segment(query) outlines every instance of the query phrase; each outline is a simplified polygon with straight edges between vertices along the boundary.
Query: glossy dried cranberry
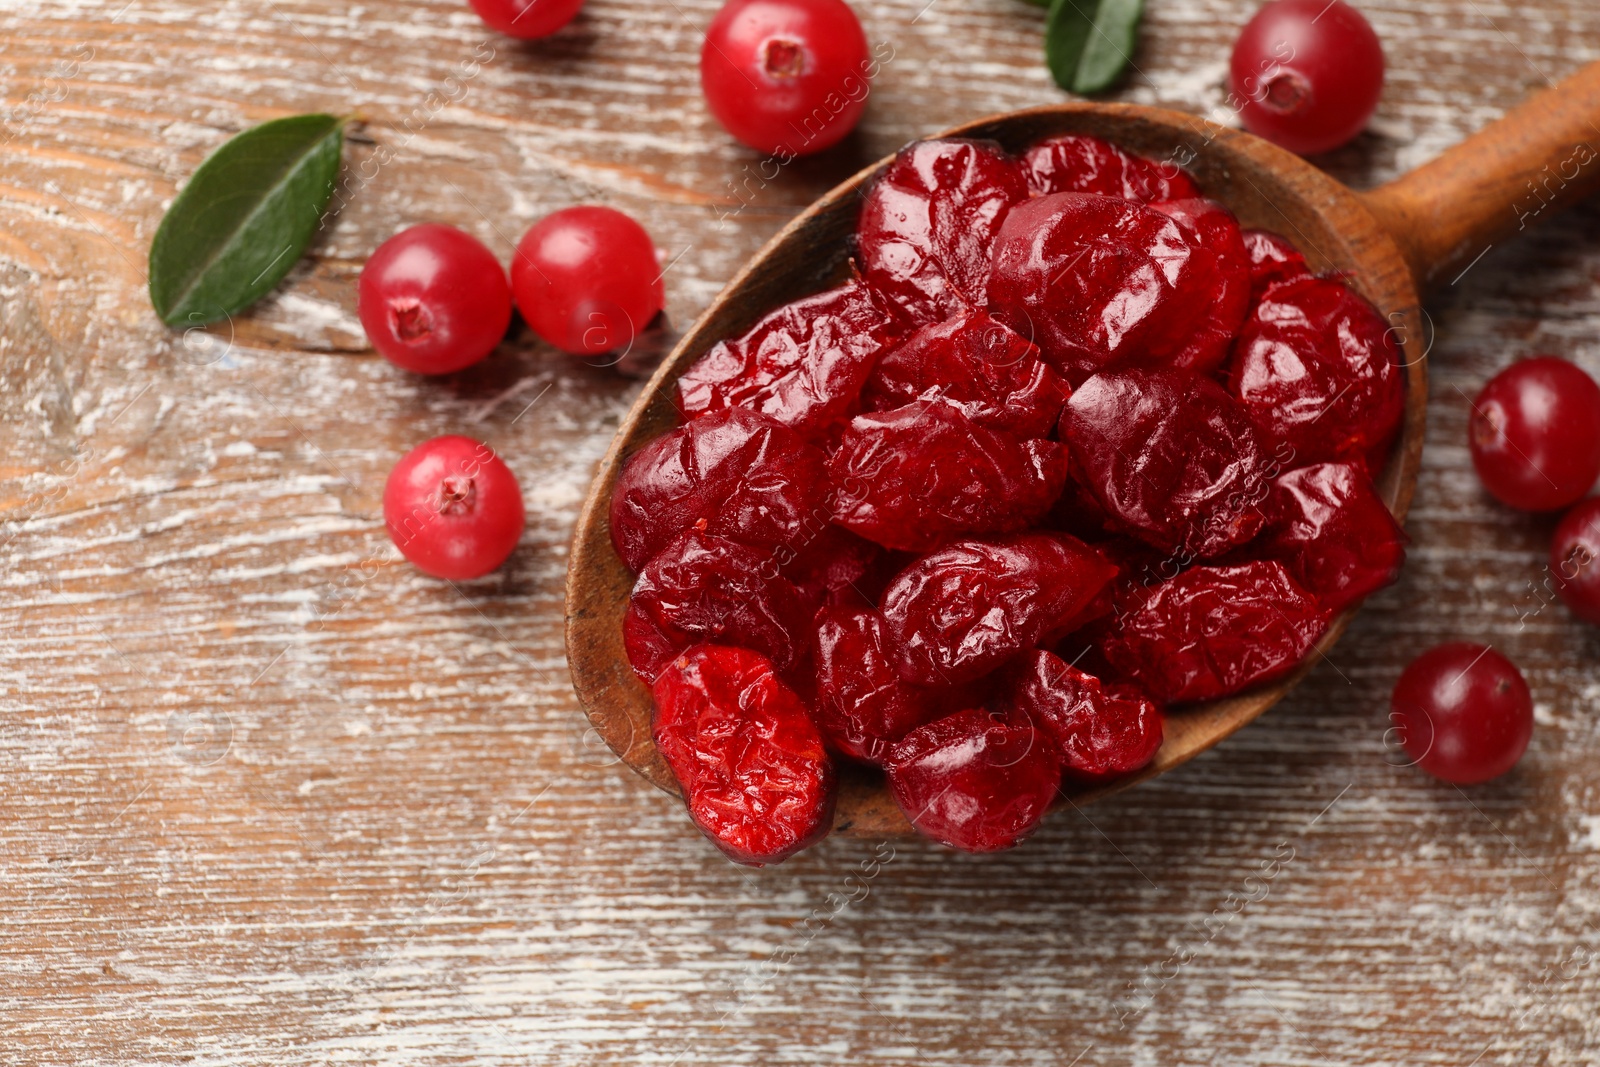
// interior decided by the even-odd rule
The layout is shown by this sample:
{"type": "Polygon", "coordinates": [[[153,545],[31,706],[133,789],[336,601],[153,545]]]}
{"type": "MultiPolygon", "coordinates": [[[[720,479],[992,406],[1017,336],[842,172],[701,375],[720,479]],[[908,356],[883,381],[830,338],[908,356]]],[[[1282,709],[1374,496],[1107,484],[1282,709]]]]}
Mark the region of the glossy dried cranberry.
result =
{"type": "Polygon", "coordinates": [[[825,836],[831,827],[836,794],[834,770],[819,733],[801,701],[778,680],[766,658],[746,649],[700,644],[670,662],[654,686],[653,736],[657,747],[682,787],[688,810],[695,823],[731,860],[757,866],[780,862],[825,836]]]}
{"type": "Polygon", "coordinates": [[[1010,210],[995,239],[989,289],[990,307],[995,317],[1039,345],[1045,358],[1074,385],[1118,360],[1156,361],[1181,347],[1182,331],[1190,324],[1192,275],[1199,256],[1180,225],[1168,215],[1128,200],[1091,194],[1065,193],[1035,198],[1010,210]]]}
{"type": "Polygon", "coordinates": [[[1310,270],[1304,257],[1288,240],[1267,230],[1249,229],[1241,232],[1250,266],[1252,305],[1257,302],[1268,287],[1275,283],[1310,274],[1310,270]]]}
{"type": "Polygon", "coordinates": [[[1316,597],[1323,608],[1336,613],[1395,580],[1404,561],[1407,538],[1377,493],[1363,470],[1352,464],[1322,464],[1289,472],[1277,479],[1263,509],[1268,519],[1265,535],[1246,550],[1253,556],[1281,561],[1295,579],[1316,597]]]}
{"type": "Polygon", "coordinates": [[[977,425],[1026,437],[1046,437],[1051,433],[1070,389],[1040,358],[1037,347],[979,309],[918,329],[882,356],[868,381],[862,399],[866,411],[890,410],[926,398],[950,404],[977,425]]]}
{"type": "Polygon", "coordinates": [[[917,325],[941,321],[969,307],[984,307],[987,297],[991,244],[1010,206],[1026,199],[1028,191],[1018,163],[993,143],[963,140],[921,141],[905,148],[865,196],[858,224],[857,245],[865,278],[917,325]]]}
{"type": "Polygon", "coordinates": [[[802,546],[792,558],[783,564],[781,572],[795,584],[806,603],[819,608],[826,605],[871,606],[893,572],[885,549],[836,525],[828,525],[802,546]]]}
{"type": "Polygon", "coordinates": [[[694,644],[707,641],[752,649],[768,657],[780,672],[787,674],[799,666],[808,649],[811,614],[793,584],[780,575],[772,553],[692,529],[678,537],[640,570],[624,621],[624,644],[631,666],[649,684],[677,656],[694,644]]]}
{"type": "Polygon", "coordinates": [[[1295,668],[1326,629],[1329,616],[1277,561],[1259,561],[1240,565],[1193,568],[1148,591],[1139,605],[1122,615],[1103,646],[1113,665],[1137,681],[1156,698],[1169,703],[1213,699],[1280,676],[1295,668]]]}
{"type": "Polygon", "coordinates": [[[820,616],[813,649],[817,673],[816,721],[826,740],[841,753],[871,763],[881,763],[890,745],[934,716],[938,709],[932,692],[901,679],[883,617],[875,609],[829,608],[820,616]]]}
{"type": "Polygon", "coordinates": [[[1171,352],[1159,360],[1157,366],[1207,373],[1224,363],[1236,336],[1252,306],[1249,261],[1236,217],[1221,204],[1207,199],[1195,198],[1154,203],[1150,206],[1175,220],[1196,251],[1186,287],[1178,296],[1188,306],[1182,320],[1173,320],[1179,336],[1156,346],[1158,350],[1171,352]]]}
{"type": "Polygon", "coordinates": [[[1053,746],[1022,711],[993,712],[972,708],[917,728],[892,747],[885,767],[892,795],[915,829],[949,846],[969,852],[993,852],[1014,846],[1036,829],[1056,796],[1062,770],[1053,746]]]}
{"type": "Polygon", "coordinates": [[[925,401],[890,411],[859,416],[853,420],[828,464],[835,495],[835,521],[856,533],[889,548],[921,551],[965,533],[1005,532],[1024,528],[1040,518],[1058,498],[1066,479],[1066,460],[1060,445],[1049,440],[1024,439],[976,426],[947,404],[925,401]]]}
{"type": "Polygon", "coordinates": [[[717,343],[688,368],[676,385],[677,406],[686,419],[729,407],[752,409],[811,437],[850,414],[880,352],[899,331],[887,306],[858,279],[841,286],[785,305],[767,315],[739,337],[717,343]]]}
{"type": "Polygon", "coordinates": [[[1070,445],[1074,469],[1116,527],[1159,549],[1205,559],[1253,537],[1264,522],[1259,507],[1274,473],[1246,409],[1209,379],[1184,374],[1131,371],[1095,375],[1075,392],[1062,415],[1061,434],[1070,445]]]}
{"type": "Polygon", "coordinates": [[[1308,276],[1272,285],[1247,320],[1236,343],[1229,376],[1229,392],[1246,403],[1267,435],[1290,446],[1295,467],[1328,461],[1363,462],[1374,476],[1383,469],[1403,417],[1403,381],[1399,364],[1399,350],[1385,322],[1367,301],[1338,281],[1308,276]]]}
{"type": "Polygon", "coordinates": [[[1170,163],[1160,163],[1129,153],[1102,139],[1080,135],[1064,135],[1039,142],[1030,148],[1023,157],[1023,167],[1030,188],[1036,196],[1067,192],[1092,193],[1142,202],[1179,199],[1198,196],[1200,191],[1182,169],[1170,163]]]}
{"type": "Polygon", "coordinates": [[[754,412],[731,408],[690,422],[653,441],[625,464],[614,491],[610,511],[611,537],[621,559],[635,573],[680,533],[692,527],[766,549],[795,544],[812,535],[828,521],[829,509],[825,457],[793,431],[754,412]]]}
{"type": "Polygon", "coordinates": [[[1134,686],[1103,686],[1099,679],[1072,666],[1048,651],[1034,650],[1007,666],[999,680],[999,698],[1003,706],[1022,709],[1060,748],[1065,769],[1086,778],[1101,779],[1136,771],[1152,761],[1163,740],[1163,719],[1159,708],[1134,686]]]}
{"type": "Polygon", "coordinates": [[[1023,650],[1036,646],[1090,603],[1117,571],[1090,547],[1066,534],[1031,533],[996,539],[960,541],[923,557],[898,574],[883,593],[882,610],[899,649],[901,677],[922,685],[954,685],[983,676],[1023,650]]]}

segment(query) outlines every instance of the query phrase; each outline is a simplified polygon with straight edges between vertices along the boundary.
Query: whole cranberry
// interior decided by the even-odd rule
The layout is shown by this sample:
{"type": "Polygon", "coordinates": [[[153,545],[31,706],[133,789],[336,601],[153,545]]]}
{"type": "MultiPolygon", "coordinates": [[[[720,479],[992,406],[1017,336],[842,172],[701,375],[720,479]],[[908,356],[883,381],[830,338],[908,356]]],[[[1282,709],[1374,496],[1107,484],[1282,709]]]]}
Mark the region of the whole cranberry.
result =
{"type": "Polygon", "coordinates": [[[1484,782],[1507,772],[1519,759],[1528,745],[1533,726],[1532,702],[1526,682],[1514,664],[1491,648],[1466,641],[1440,645],[1417,657],[1403,672],[1392,696],[1392,719],[1403,747],[1420,768],[1442,779],[1462,785],[1484,782]]]}
{"type": "Polygon", "coordinates": [[[1556,528],[1550,552],[1549,567],[1554,578],[1557,592],[1573,613],[1583,620],[1600,625],[1600,498],[1591,498],[1581,502],[1567,513],[1556,528]]]}
{"type": "Polygon", "coordinates": [[[498,568],[516,547],[525,526],[524,502],[514,475],[489,446],[464,436],[448,435],[431,439],[410,451],[392,470],[383,489],[383,512],[388,533],[405,558],[429,575],[451,580],[464,580],[481,576],[498,568]]]}
{"type": "Polygon", "coordinates": [[[621,212],[602,206],[582,205],[555,212],[534,224],[520,241],[511,269],[511,283],[517,307],[534,331],[543,339],[570,354],[593,355],[627,348],[661,310],[665,299],[662,273],[651,238],[639,224],[621,212]]]}
{"type": "Polygon", "coordinates": [[[479,362],[499,344],[511,320],[511,293],[504,269],[488,248],[468,234],[448,225],[429,223],[408,228],[381,244],[362,269],[358,286],[358,315],[371,342],[382,355],[403,369],[424,374],[448,374],[479,362]]]}
{"type": "Polygon", "coordinates": [[[1230,64],[1233,101],[1247,129],[1303,156],[1329,151],[1350,141],[1365,128],[1377,106],[1384,80],[1384,56],[1378,37],[1362,14],[1341,0],[1276,0],[1263,6],[1244,28],[1234,47],[1230,64]]]}
{"type": "Polygon", "coordinates": [[[1563,508],[1584,497],[1600,475],[1600,386],[1578,366],[1551,356],[1535,356],[1513,364],[1491,379],[1473,403],[1469,440],[1474,466],[1486,489],[1503,503],[1522,510],[1541,511],[1563,508]]]}
{"type": "Polygon", "coordinates": [[[523,39],[534,39],[548,36],[560,29],[574,18],[583,5],[583,0],[470,0],[473,8],[487,25],[499,32],[523,39]]]}
{"type": "Polygon", "coordinates": [[[702,48],[700,65],[702,88],[713,115],[737,139],[761,151],[778,155],[781,161],[821,151],[838,142],[854,128],[866,106],[871,69],[867,41],[856,15],[843,0],[729,0],[712,20],[702,48]]]}

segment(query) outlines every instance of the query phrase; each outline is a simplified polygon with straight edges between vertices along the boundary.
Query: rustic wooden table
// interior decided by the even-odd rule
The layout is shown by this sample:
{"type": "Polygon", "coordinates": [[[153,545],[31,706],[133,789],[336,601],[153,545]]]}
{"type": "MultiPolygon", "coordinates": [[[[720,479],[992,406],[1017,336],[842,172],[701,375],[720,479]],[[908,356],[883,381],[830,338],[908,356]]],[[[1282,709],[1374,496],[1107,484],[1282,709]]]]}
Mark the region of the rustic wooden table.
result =
{"type": "MultiPolygon", "coordinates": [[[[1464,445],[1466,395],[1517,353],[1552,350],[1600,371],[1600,203],[1494,250],[1434,303],[1433,415],[1407,570],[1291,699],[1207,756],[1153,784],[1053,822],[1015,854],[972,859],[917,841],[833,840],[772,871],[733,868],[588,734],[564,672],[561,621],[566,544],[577,503],[638,381],[515,337],[486,365],[441,383],[407,377],[368,351],[353,313],[355,277],[373,247],[404,224],[441,219],[476,233],[502,256],[540,214],[578,201],[607,201],[641,218],[666,254],[670,320],[681,329],[785,218],[856,167],[920,133],[981,114],[1060,99],[1040,64],[1040,11],[1016,0],[872,0],[857,5],[871,39],[892,48],[862,128],[843,148],[762,182],[702,106],[695,57],[716,0],[597,0],[556,39],[528,46],[487,34],[461,0],[352,5],[325,0],[75,0],[0,13],[0,427],[0,871],[0,1062],[7,1064],[1149,1064],[1591,1064],[1600,1059],[1600,782],[1599,631],[1576,624],[1538,585],[1549,524],[1494,507],[1475,484],[1464,445]],[[209,334],[173,335],[150,312],[142,264],[174,188],[225,137],[257,121],[311,109],[363,115],[364,139],[346,150],[354,190],[308,259],[268,303],[209,334]],[[1454,636],[1488,639],[1522,664],[1535,693],[1539,730],[1516,772],[1465,792],[1401,766],[1385,743],[1388,690],[1410,655],[1454,636]],[[507,456],[529,497],[529,532],[506,569],[455,588],[394,562],[378,511],[382,478],[404,448],[442,431],[480,435],[507,456]]],[[[1326,165],[1360,187],[1411,167],[1598,53],[1600,6],[1584,0],[1373,0],[1362,5],[1386,42],[1392,70],[1374,129],[1326,165]]],[[[1221,104],[1225,51],[1255,0],[1151,0],[1135,75],[1119,97],[1208,113],[1221,104]]]]}

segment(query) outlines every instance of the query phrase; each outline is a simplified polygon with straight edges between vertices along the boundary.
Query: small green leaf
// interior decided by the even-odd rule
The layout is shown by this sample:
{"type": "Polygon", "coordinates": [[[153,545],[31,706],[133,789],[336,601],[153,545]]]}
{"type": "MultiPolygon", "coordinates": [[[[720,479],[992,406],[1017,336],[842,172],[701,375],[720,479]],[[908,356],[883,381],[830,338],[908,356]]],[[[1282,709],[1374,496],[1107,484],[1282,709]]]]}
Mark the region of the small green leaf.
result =
{"type": "Polygon", "coordinates": [[[169,326],[194,326],[219,319],[245,308],[273,289],[298,261],[315,232],[331,197],[341,161],[344,120],[327,114],[308,114],[270,121],[234,136],[203,162],[166,213],[152,243],[149,264],[149,290],[154,309],[169,326]]]}
{"type": "Polygon", "coordinates": [[[1080,94],[1092,94],[1110,87],[1130,63],[1143,6],[1143,0],[1051,0],[1046,22],[1045,39],[1046,62],[1054,79],[1061,88],[1080,94]]]}

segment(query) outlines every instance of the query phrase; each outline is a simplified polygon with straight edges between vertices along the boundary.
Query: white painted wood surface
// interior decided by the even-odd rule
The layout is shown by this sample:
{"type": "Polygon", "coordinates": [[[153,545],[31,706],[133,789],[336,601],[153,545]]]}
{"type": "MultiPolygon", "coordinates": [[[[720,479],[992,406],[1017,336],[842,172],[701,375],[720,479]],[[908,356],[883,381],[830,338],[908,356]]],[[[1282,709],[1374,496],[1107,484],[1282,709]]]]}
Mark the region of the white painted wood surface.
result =
{"type": "MultiPolygon", "coordinates": [[[[980,860],[916,842],[831,841],[774,871],[734,869],[695,835],[680,812],[593,746],[565,679],[559,620],[566,538],[589,474],[638,383],[518,337],[485,365],[441,384],[404,376],[366,350],[352,306],[363,257],[402,225],[440,219],[473,231],[502,255],[539,214],[583,199],[611,202],[644,220],[668,260],[669,315],[685,325],[784,218],[861,163],[932,127],[1057,98],[1039,59],[1040,11],[1016,0],[879,0],[858,5],[871,40],[893,46],[862,129],[841,151],[746,184],[753,157],[720,134],[700,102],[695,58],[714,0],[597,0],[557,39],[527,46],[486,34],[463,2],[5,1],[0,6],[0,591],[0,1064],[937,1064],[1590,1064],[1600,1061],[1600,724],[1600,637],[1535,590],[1550,525],[1493,507],[1476,486],[1464,448],[1466,395],[1515,354],[1553,350],[1600,372],[1600,203],[1493,252],[1436,302],[1432,423],[1407,569],[1292,699],[1206,757],[1154,784],[1059,819],[1019,852],[980,860]],[[271,301],[214,333],[177,337],[158,325],[144,296],[143,255],[166,202],[207,150],[249,123],[307,109],[361,114],[368,126],[348,152],[348,200],[309,259],[271,301]],[[1538,732],[1514,775],[1465,793],[1399,766],[1384,744],[1388,691],[1406,659],[1437,639],[1487,638],[1524,666],[1537,701],[1538,732]],[[529,533],[504,572],[454,589],[393,562],[378,510],[383,476],[404,448],[441,431],[481,435],[505,455],[528,491],[529,533]]],[[[1600,55],[1600,8],[1587,0],[1374,0],[1363,5],[1387,44],[1392,72],[1375,130],[1328,165],[1362,187],[1421,162],[1535,88],[1600,55]]],[[[1219,104],[1226,49],[1253,0],[1152,0],[1128,98],[1208,113],[1219,104]]]]}

